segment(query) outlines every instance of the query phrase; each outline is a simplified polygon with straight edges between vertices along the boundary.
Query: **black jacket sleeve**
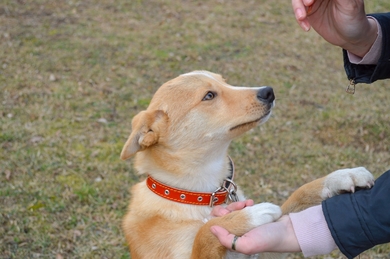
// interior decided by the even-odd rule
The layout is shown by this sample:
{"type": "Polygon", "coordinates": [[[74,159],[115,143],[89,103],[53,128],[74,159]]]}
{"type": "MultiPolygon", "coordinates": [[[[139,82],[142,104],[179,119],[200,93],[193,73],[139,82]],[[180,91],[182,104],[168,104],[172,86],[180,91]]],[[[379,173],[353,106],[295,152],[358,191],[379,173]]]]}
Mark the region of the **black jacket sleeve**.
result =
{"type": "Polygon", "coordinates": [[[354,83],[371,83],[377,80],[390,78],[390,13],[380,13],[376,14],[369,14],[377,20],[381,27],[383,36],[382,41],[382,52],[377,65],[359,65],[350,63],[346,50],[343,50],[344,66],[347,76],[349,80],[353,80],[354,83]]]}
{"type": "Polygon", "coordinates": [[[369,189],[360,190],[355,193],[344,194],[333,197],[322,202],[323,212],[332,236],[341,252],[349,258],[353,258],[362,252],[376,245],[390,242],[390,171],[387,171],[377,179],[373,188],[369,189]]]}

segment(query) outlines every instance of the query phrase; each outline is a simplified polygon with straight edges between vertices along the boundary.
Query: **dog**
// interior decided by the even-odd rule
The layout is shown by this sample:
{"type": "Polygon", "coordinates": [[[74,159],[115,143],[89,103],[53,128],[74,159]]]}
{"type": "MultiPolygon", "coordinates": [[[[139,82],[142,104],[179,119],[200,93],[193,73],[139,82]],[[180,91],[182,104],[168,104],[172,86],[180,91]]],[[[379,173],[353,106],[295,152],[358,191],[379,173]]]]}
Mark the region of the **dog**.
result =
{"type": "MultiPolygon", "coordinates": [[[[133,259],[148,258],[191,259],[220,258],[249,258],[248,256],[229,251],[222,246],[210,231],[210,226],[219,224],[238,236],[259,225],[274,221],[285,213],[301,210],[320,203],[323,199],[337,194],[342,190],[351,191],[355,185],[365,187],[372,184],[374,178],[366,169],[360,168],[340,170],[305,185],[293,193],[281,207],[270,203],[262,203],[239,210],[222,217],[209,218],[213,206],[246,199],[234,182],[234,165],[227,153],[229,145],[232,140],[258,125],[268,120],[275,103],[275,96],[272,87],[239,87],[228,85],[220,75],[206,71],[194,71],[179,76],[163,84],[154,95],[147,109],[136,115],[132,121],[132,131],[122,150],[120,157],[125,160],[135,155],[135,167],[139,174],[147,175],[146,179],[132,187],[129,208],[123,220],[122,227],[133,259]]],[[[270,254],[278,258],[283,255],[270,254]]]]}

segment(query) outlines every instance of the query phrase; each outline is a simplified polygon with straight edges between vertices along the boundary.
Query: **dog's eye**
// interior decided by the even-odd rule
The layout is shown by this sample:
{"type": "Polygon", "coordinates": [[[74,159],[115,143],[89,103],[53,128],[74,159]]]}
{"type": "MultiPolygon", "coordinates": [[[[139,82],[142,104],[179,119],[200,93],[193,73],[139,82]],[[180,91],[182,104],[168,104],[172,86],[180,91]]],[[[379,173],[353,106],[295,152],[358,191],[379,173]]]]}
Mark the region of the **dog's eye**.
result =
{"type": "Polygon", "coordinates": [[[211,100],[215,98],[216,94],[210,91],[204,96],[205,97],[201,100],[204,101],[206,101],[211,100]]]}

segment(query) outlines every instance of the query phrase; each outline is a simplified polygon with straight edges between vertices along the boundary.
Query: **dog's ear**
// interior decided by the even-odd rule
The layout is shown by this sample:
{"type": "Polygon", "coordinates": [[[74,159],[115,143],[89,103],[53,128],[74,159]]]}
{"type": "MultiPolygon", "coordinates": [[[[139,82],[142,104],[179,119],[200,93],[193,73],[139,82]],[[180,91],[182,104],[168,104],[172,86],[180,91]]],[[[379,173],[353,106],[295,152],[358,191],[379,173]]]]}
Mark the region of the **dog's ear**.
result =
{"type": "Polygon", "coordinates": [[[166,113],[160,110],[153,111],[143,111],[138,114],[133,118],[132,125],[132,131],[122,150],[120,157],[123,161],[129,158],[139,151],[141,151],[157,143],[158,143],[161,133],[165,131],[167,126],[168,121],[168,117],[166,113]]]}

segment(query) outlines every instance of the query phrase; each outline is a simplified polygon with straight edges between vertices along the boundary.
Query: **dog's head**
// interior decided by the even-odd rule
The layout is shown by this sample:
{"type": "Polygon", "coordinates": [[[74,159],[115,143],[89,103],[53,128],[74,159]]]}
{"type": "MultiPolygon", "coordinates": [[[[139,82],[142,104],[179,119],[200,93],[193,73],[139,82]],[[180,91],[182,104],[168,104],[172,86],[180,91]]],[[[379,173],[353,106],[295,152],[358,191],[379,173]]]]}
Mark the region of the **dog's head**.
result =
{"type": "Polygon", "coordinates": [[[207,156],[218,150],[226,150],[231,140],[259,124],[264,122],[269,118],[275,99],[272,87],[237,87],[227,84],[220,75],[205,71],[195,71],[180,76],[162,85],[155,94],[147,110],[141,112],[134,117],[132,123],[132,131],[121,153],[121,159],[128,159],[137,152],[147,150],[161,154],[169,154],[177,158],[189,155],[193,157],[200,153],[207,156]]]}

